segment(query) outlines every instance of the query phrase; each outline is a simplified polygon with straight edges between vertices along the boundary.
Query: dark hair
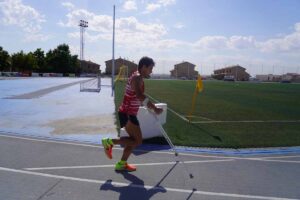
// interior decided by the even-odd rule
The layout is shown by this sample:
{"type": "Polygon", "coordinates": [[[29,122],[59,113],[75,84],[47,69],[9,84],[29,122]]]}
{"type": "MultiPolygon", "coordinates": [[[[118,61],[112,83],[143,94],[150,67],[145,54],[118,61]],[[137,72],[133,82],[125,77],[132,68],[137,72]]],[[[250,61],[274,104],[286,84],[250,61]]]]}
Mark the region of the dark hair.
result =
{"type": "Polygon", "coordinates": [[[152,66],[150,65],[154,66],[155,64],[155,63],[152,58],[144,56],[144,57],[141,58],[138,65],[138,69],[140,69],[145,65],[147,67],[152,66]]]}

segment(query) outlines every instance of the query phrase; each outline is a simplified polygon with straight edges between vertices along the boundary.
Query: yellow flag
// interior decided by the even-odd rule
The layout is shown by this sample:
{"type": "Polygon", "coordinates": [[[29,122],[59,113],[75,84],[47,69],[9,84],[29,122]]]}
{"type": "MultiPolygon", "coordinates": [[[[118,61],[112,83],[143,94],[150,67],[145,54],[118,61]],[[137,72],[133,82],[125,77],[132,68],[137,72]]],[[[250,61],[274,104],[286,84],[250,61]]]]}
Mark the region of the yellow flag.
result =
{"type": "Polygon", "coordinates": [[[200,75],[198,75],[196,86],[196,90],[198,93],[202,91],[203,89],[203,84],[202,79],[200,75]]]}
{"type": "Polygon", "coordinates": [[[192,98],[191,110],[190,111],[188,115],[187,116],[189,121],[191,121],[192,115],[195,109],[196,99],[199,92],[203,91],[203,84],[202,79],[200,75],[198,75],[197,82],[196,81],[196,86],[193,97],[192,98]]]}

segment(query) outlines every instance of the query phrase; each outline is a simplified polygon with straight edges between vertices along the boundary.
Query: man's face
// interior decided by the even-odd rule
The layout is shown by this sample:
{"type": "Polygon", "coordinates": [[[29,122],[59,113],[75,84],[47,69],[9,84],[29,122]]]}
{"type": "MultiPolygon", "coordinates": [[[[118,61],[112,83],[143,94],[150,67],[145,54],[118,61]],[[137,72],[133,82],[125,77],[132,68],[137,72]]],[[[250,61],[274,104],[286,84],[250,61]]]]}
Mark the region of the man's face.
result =
{"type": "Polygon", "coordinates": [[[148,66],[150,67],[143,66],[143,76],[146,78],[150,78],[150,74],[152,73],[153,65],[148,66]]]}

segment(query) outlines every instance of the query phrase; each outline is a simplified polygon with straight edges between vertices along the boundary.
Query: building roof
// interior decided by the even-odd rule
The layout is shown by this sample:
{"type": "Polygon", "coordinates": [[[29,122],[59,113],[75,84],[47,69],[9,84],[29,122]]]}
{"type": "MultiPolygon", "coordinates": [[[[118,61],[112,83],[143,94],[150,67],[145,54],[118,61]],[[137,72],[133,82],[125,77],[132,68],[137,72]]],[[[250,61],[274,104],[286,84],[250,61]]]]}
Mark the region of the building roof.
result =
{"type": "Polygon", "coordinates": [[[230,69],[238,67],[243,69],[247,69],[243,67],[242,67],[239,65],[232,65],[234,66],[229,66],[227,67],[214,70],[215,71],[223,70],[226,69],[230,69]]]}
{"type": "MultiPolygon", "coordinates": [[[[115,59],[115,61],[123,61],[131,63],[136,65],[138,64],[136,64],[132,61],[130,61],[120,57],[120,58],[115,59]]],[[[107,63],[112,62],[112,59],[105,61],[107,63]]]]}
{"type": "Polygon", "coordinates": [[[80,61],[80,62],[87,63],[88,64],[100,66],[100,64],[95,63],[91,61],[81,60],[80,61]]]}
{"type": "Polygon", "coordinates": [[[285,73],[287,74],[283,74],[286,75],[295,76],[299,76],[300,74],[296,73],[285,73]]]}
{"type": "Polygon", "coordinates": [[[191,65],[196,66],[196,65],[186,61],[184,61],[182,62],[174,65],[176,66],[184,64],[186,64],[186,63],[191,65]]]}

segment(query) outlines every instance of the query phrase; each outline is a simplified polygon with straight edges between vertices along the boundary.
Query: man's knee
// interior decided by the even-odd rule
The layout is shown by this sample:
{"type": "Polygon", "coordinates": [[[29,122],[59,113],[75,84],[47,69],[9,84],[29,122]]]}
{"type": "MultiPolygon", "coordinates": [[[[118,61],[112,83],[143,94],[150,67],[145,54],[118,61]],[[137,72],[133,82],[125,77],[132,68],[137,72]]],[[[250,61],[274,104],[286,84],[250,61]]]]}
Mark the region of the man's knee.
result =
{"type": "Polygon", "coordinates": [[[135,138],[134,141],[134,147],[138,146],[142,144],[142,138],[135,138]]]}
{"type": "Polygon", "coordinates": [[[136,146],[138,146],[142,144],[142,138],[138,138],[136,141],[136,146]]]}

